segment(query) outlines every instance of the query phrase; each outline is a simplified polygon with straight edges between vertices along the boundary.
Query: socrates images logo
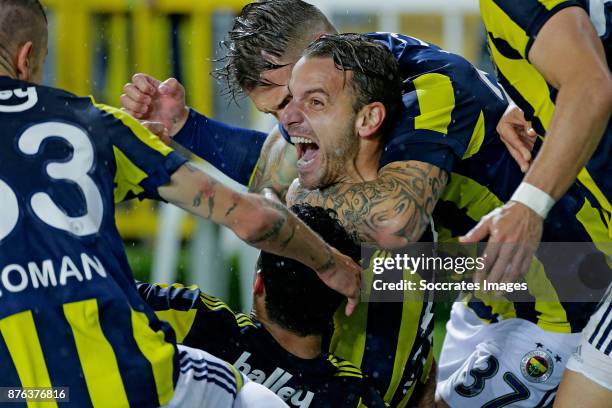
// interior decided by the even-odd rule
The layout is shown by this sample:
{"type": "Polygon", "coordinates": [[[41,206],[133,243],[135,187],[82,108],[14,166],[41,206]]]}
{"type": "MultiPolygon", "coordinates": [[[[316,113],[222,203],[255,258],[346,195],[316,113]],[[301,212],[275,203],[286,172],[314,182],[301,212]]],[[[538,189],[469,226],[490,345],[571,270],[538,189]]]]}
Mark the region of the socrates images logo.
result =
{"type": "Polygon", "coordinates": [[[547,352],[543,350],[533,350],[524,356],[521,361],[521,371],[524,377],[530,382],[539,383],[546,381],[553,373],[554,365],[552,356],[547,352]]]}

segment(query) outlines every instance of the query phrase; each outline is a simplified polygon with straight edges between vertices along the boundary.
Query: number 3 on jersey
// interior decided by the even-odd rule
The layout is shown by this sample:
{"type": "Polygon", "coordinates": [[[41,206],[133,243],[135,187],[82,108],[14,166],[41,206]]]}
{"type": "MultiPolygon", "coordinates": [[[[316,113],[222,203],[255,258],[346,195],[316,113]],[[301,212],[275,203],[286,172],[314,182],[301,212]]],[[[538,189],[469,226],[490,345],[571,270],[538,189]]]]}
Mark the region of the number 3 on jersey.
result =
{"type": "MultiPolygon", "coordinates": [[[[18,148],[27,155],[36,155],[39,151],[41,145],[44,140],[51,137],[59,137],[70,144],[74,152],[70,160],[63,162],[53,162],[46,165],[45,172],[51,178],[57,180],[68,180],[74,182],[81,190],[85,199],[86,213],[78,217],[72,217],[66,214],[53,200],[49,194],[41,192],[34,193],[30,199],[30,205],[34,213],[42,221],[48,225],[81,237],[97,233],[101,225],[103,214],[103,203],[100,190],[88,173],[93,169],[94,161],[94,151],[93,146],[86,133],[81,129],[75,126],[59,122],[46,122],[29,127],[18,139],[18,148]]],[[[19,216],[18,201],[14,192],[7,183],[0,179],[0,211],[3,215],[0,220],[0,241],[9,235],[17,224],[19,216]]]]}

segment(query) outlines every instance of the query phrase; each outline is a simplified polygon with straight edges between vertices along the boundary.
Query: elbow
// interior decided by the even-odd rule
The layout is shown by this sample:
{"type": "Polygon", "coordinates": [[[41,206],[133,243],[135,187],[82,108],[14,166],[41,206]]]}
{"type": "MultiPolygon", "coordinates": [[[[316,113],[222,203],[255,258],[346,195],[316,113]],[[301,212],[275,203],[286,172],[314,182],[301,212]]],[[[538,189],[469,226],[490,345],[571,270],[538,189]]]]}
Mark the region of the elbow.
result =
{"type": "Polygon", "coordinates": [[[240,220],[236,221],[234,231],[239,238],[246,242],[256,246],[258,243],[272,239],[277,235],[286,218],[281,215],[278,211],[273,208],[266,206],[266,200],[261,199],[254,202],[250,203],[249,210],[245,212],[247,215],[240,220]]]}
{"type": "Polygon", "coordinates": [[[597,75],[589,78],[587,82],[582,85],[584,91],[590,102],[590,106],[601,110],[602,114],[609,116],[612,111],[612,76],[608,73],[602,73],[601,75],[597,75]]]}

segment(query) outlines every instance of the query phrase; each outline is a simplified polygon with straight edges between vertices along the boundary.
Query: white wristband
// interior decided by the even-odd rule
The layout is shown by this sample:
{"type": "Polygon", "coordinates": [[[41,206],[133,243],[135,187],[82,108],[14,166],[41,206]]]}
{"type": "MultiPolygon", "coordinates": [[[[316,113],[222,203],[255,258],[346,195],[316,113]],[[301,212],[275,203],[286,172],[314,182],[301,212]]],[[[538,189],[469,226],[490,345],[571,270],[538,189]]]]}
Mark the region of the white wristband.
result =
{"type": "Polygon", "coordinates": [[[512,196],[510,200],[522,203],[523,204],[531,209],[543,218],[545,218],[550,210],[555,204],[555,200],[550,195],[538,188],[526,182],[522,182],[512,196]]]}

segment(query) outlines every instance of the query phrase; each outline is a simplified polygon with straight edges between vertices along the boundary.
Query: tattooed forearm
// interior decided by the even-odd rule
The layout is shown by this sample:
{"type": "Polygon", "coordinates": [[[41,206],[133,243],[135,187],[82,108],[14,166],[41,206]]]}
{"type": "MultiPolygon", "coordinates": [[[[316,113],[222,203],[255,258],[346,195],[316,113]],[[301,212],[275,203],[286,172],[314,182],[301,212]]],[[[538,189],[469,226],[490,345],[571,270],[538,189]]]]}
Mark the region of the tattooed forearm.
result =
{"type": "Polygon", "coordinates": [[[319,273],[321,273],[326,271],[330,269],[335,267],[336,265],[335,261],[333,257],[330,253],[328,258],[326,262],[318,268],[314,269],[319,273]]]}
{"type": "Polygon", "coordinates": [[[199,191],[194,198],[192,204],[192,206],[196,208],[200,206],[203,194],[203,192],[201,191],[199,191]]]}
{"type": "Polygon", "coordinates": [[[294,225],[291,229],[289,236],[284,240],[281,243],[281,249],[286,249],[287,247],[293,239],[295,235],[296,229],[296,228],[294,225]]]}
{"type": "Polygon", "coordinates": [[[248,241],[251,244],[256,244],[260,243],[264,241],[271,241],[277,239],[287,220],[286,216],[280,216],[275,221],[269,230],[264,233],[260,236],[248,241]]]}
{"type": "Polygon", "coordinates": [[[236,208],[238,205],[238,203],[234,203],[227,211],[225,215],[226,217],[230,215],[236,208]]]}
{"type": "Polygon", "coordinates": [[[347,228],[357,232],[361,241],[376,242],[382,245],[394,246],[399,242],[407,243],[418,240],[429,223],[429,218],[438,199],[448,179],[448,175],[437,167],[421,162],[397,162],[389,165],[381,170],[376,180],[359,183],[348,183],[338,184],[319,190],[309,190],[299,189],[291,194],[291,203],[304,203],[334,209],[347,228]]]}

